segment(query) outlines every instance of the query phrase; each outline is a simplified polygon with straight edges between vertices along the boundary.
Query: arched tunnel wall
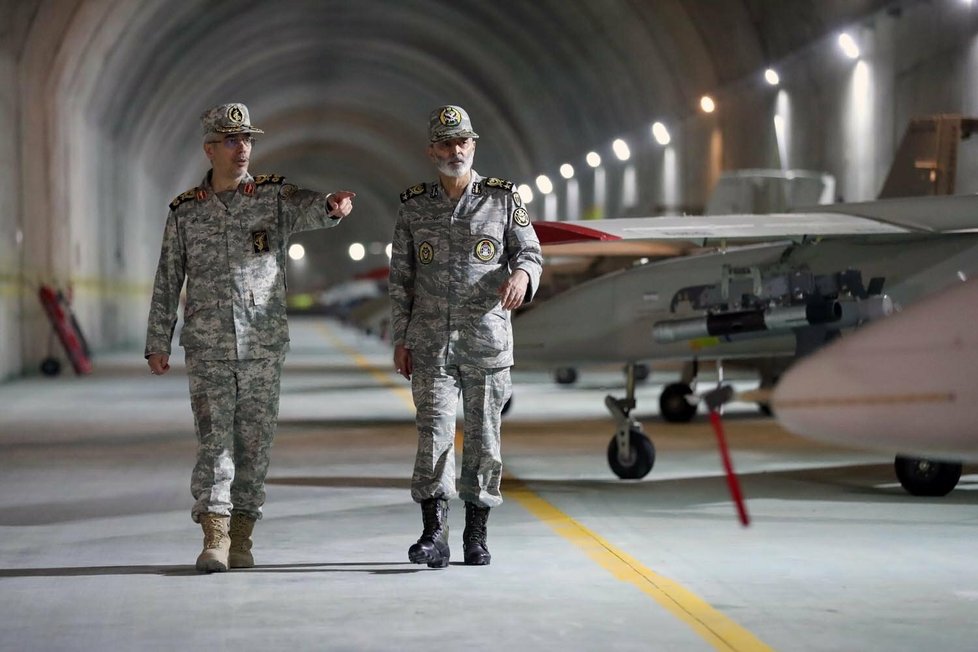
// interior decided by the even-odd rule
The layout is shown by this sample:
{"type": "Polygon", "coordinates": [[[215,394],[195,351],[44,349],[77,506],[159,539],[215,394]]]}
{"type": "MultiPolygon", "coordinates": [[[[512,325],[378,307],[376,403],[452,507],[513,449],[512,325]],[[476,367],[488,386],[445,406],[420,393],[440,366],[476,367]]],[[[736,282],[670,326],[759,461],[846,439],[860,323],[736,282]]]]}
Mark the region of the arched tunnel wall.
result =
{"type": "Polygon", "coordinates": [[[208,106],[227,101],[246,101],[255,123],[268,132],[254,151],[251,172],[277,172],[317,189],[351,188],[359,193],[356,211],[340,229],[312,238],[308,278],[297,271],[291,287],[319,288],[387,262],[381,255],[354,264],[344,253],[350,241],[380,242],[389,237],[400,189],[434,175],[423,153],[428,110],[443,102],[467,106],[481,135],[475,169],[526,184],[543,172],[555,180],[555,200],[530,205],[536,220],[594,213],[612,217],[701,209],[720,170],[750,167],[786,167],[824,170],[836,175],[838,193],[847,201],[871,199],[882,184],[900,134],[911,117],[938,112],[975,114],[978,109],[976,10],[957,0],[925,2],[805,2],[569,0],[488,3],[472,0],[231,2],[156,0],[0,0],[0,118],[0,378],[31,372],[48,352],[60,353],[35,295],[39,282],[70,289],[80,323],[95,351],[126,346],[140,348],[167,202],[206,173],[197,117],[208,106]],[[604,206],[596,206],[592,175],[582,158],[590,150],[602,153],[608,187],[604,206]],[[568,161],[579,171],[580,205],[570,206],[557,168],[568,161]],[[841,57],[834,37],[846,27],[864,48],[858,63],[841,57]],[[674,139],[668,148],[655,146],[648,129],[654,119],[668,124],[674,139]],[[629,140],[633,156],[625,165],[612,161],[610,142],[619,137],[629,140]],[[708,116],[695,107],[704,92],[715,96],[719,110],[708,116]],[[770,64],[783,76],[778,89],[764,84],[760,73],[770,64]],[[635,196],[623,200],[621,187],[628,174],[638,181],[635,196]],[[775,138],[774,115],[782,118],[782,140],[775,138]]]}

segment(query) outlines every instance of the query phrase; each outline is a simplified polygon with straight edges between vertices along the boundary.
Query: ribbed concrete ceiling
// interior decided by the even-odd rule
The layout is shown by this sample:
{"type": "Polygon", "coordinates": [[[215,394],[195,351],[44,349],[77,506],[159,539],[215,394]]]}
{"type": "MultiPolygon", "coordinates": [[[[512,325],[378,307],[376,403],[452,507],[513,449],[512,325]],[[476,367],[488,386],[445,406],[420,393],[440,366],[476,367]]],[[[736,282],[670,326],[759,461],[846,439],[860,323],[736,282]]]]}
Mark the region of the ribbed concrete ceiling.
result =
{"type": "Polygon", "coordinates": [[[475,169],[524,181],[659,116],[686,116],[698,96],[744,76],[825,34],[830,29],[888,4],[883,0],[524,0],[491,2],[484,0],[282,0],[53,0],[48,2],[0,1],[0,15],[10,17],[2,35],[5,48],[45,66],[37,38],[58,52],[46,83],[57,97],[71,97],[71,107],[153,180],[157,192],[174,195],[196,182],[204,168],[197,117],[207,106],[227,101],[246,101],[254,122],[268,132],[254,152],[252,172],[279,171],[302,184],[324,189],[351,188],[359,193],[356,214],[344,227],[342,243],[326,238],[321,245],[341,276],[353,271],[341,253],[349,241],[387,241],[400,192],[408,184],[434,176],[423,152],[428,111],[438,104],[452,101],[468,108],[481,135],[475,169]]]}

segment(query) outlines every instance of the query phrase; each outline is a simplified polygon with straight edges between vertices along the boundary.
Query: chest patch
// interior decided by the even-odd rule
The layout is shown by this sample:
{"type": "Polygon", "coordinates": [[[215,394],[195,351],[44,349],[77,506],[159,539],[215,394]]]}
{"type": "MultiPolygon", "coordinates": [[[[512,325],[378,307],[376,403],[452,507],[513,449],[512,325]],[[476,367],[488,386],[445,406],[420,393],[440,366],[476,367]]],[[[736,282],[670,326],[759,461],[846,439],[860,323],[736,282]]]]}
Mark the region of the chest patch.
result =
{"type": "Polygon", "coordinates": [[[432,262],[434,255],[433,247],[429,242],[425,241],[418,246],[418,259],[423,264],[428,264],[432,262]]]}
{"type": "Polygon", "coordinates": [[[268,238],[267,231],[263,230],[251,232],[252,240],[253,252],[257,254],[270,252],[270,248],[268,238]]]}
{"type": "Polygon", "coordinates": [[[486,239],[482,239],[475,244],[474,254],[479,261],[487,262],[491,260],[495,257],[496,249],[496,245],[492,240],[486,239]]]}

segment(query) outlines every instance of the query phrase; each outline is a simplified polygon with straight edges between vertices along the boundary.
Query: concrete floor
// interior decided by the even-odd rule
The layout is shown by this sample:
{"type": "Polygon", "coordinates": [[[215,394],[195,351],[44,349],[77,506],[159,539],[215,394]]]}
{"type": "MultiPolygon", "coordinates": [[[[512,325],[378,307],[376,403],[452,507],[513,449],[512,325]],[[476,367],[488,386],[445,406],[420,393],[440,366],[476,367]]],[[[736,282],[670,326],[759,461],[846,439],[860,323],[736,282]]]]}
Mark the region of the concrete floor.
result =
{"type": "MultiPolygon", "coordinates": [[[[744,405],[728,414],[726,425],[753,523],[742,529],[729,500],[711,432],[702,416],[694,425],[666,426],[655,414],[660,376],[640,387],[638,412],[658,449],[657,465],[644,481],[618,482],[607,467],[604,455],[613,427],[603,405],[603,394],[620,391],[621,378],[610,371],[585,372],[576,388],[554,386],[544,373],[516,372],[514,405],[504,424],[505,503],[490,516],[491,566],[432,570],[408,563],[405,552],[420,532],[419,512],[407,493],[415,443],[408,385],[389,372],[387,346],[324,320],[293,319],[293,350],[286,365],[279,435],[273,453],[265,517],[256,530],[256,569],[201,576],[192,569],[202,536],[190,519],[189,477],[194,455],[192,421],[182,364],[164,379],[149,376],[138,351],[98,357],[94,376],[29,379],[0,385],[0,650],[427,650],[433,649],[646,650],[975,650],[978,645],[978,567],[973,558],[978,525],[978,477],[967,474],[953,494],[941,499],[912,498],[896,486],[889,461],[877,454],[824,447],[788,436],[744,405]]],[[[463,510],[456,501],[451,513],[453,553],[460,559],[463,510]]]]}

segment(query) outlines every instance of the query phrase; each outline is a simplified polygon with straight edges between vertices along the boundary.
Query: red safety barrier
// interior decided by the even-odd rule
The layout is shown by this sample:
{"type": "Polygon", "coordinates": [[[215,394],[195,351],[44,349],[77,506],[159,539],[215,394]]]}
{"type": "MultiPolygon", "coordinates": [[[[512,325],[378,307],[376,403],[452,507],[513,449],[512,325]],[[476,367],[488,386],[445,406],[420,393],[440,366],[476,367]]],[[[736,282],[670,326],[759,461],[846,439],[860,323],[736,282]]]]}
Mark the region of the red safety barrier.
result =
{"type": "MultiPolygon", "coordinates": [[[[92,365],[89,348],[68,302],[60,290],[55,290],[49,286],[43,284],[39,290],[39,298],[59,339],[63,346],[76,374],[80,375],[92,373],[92,365]]],[[[49,358],[42,363],[42,370],[45,374],[54,375],[58,373],[59,366],[56,360],[49,358]]]]}

